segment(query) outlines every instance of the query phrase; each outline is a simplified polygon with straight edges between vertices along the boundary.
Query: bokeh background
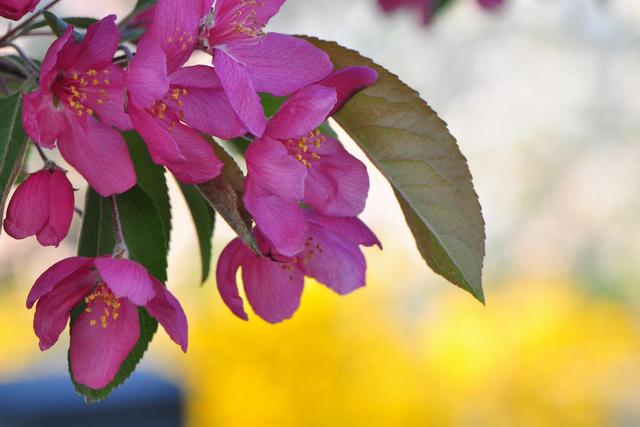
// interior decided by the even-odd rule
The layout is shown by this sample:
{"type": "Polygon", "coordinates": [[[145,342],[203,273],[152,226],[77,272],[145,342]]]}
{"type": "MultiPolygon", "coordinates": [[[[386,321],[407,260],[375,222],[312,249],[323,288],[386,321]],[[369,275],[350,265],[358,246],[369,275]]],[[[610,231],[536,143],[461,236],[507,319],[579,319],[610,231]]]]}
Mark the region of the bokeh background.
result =
{"type": "MultiPolygon", "coordinates": [[[[213,280],[199,287],[200,268],[195,233],[180,194],[173,190],[175,224],[172,239],[169,286],[182,301],[190,321],[190,350],[185,356],[159,332],[133,382],[152,376],[175,385],[184,405],[181,422],[189,426],[311,426],[340,425],[393,426],[640,426],[640,2],[633,0],[507,0],[504,9],[486,14],[471,0],[459,0],[427,28],[408,12],[384,16],[373,0],[288,0],[279,16],[271,22],[271,30],[337,40],[384,65],[417,90],[446,121],[468,159],[487,222],[488,253],[485,265],[486,308],[430,271],[421,260],[388,185],[369,163],[373,186],[364,218],[383,240],[384,251],[368,250],[368,286],[348,297],[339,297],[316,283],[308,282],[301,308],[293,320],[271,327],[253,315],[247,324],[233,317],[219,300],[213,280]]],[[[33,392],[25,408],[48,402],[51,395],[38,388],[38,379],[65,376],[67,337],[47,353],[41,354],[31,328],[32,314],[23,305],[31,282],[52,262],[74,254],[78,223],[67,243],[58,250],[39,248],[33,240],[18,242],[0,237],[0,384],[0,388],[20,384],[33,392]]],[[[90,2],[66,0],[56,10],[61,16],[127,14],[133,1],[90,2]]],[[[214,242],[217,255],[233,235],[220,221],[214,242]]],[[[147,394],[125,389],[114,392],[114,400],[147,394]]],[[[29,40],[25,45],[36,52],[47,48],[42,40],[29,40]]],[[[363,154],[343,135],[346,146],[364,160],[363,154]]],[[[68,392],[73,387],[65,379],[59,386],[68,392]]]]}

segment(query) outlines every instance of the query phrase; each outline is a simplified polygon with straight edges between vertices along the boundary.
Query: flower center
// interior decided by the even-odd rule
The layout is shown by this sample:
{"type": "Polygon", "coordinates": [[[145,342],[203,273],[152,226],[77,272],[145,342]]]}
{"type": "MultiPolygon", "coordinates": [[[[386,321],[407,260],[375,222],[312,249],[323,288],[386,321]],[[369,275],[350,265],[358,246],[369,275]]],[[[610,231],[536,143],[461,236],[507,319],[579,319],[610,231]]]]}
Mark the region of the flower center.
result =
{"type": "Polygon", "coordinates": [[[317,129],[311,132],[307,136],[297,139],[288,139],[285,143],[291,155],[292,155],[300,162],[308,168],[312,168],[312,161],[318,160],[322,157],[315,152],[327,138],[319,133],[321,132],[317,129]]]}
{"type": "Polygon", "coordinates": [[[51,90],[54,96],[54,103],[66,105],[75,111],[79,116],[83,116],[84,114],[93,115],[95,106],[103,104],[108,100],[108,94],[106,89],[111,83],[109,76],[109,70],[106,69],[98,72],[95,68],[82,73],[75,72],[71,73],[60,73],[52,85],[51,90]]]}
{"type": "Polygon", "coordinates": [[[266,23],[260,17],[258,13],[259,9],[264,7],[264,2],[257,0],[241,0],[233,7],[215,5],[216,11],[212,29],[209,40],[212,46],[218,46],[231,41],[238,41],[242,40],[251,41],[260,41],[265,34],[263,30],[266,23]]]}
{"type": "MultiPolygon", "coordinates": [[[[104,305],[103,311],[99,317],[102,329],[106,328],[111,320],[116,321],[119,316],[119,309],[121,306],[120,300],[114,295],[105,282],[100,282],[93,292],[85,298],[86,307],[84,311],[91,314],[98,302],[102,302],[101,307],[103,303],[104,305]]],[[[95,327],[97,324],[97,320],[95,317],[89,320],[90,326],[95,327]]]]}
{"type": "Polygon", "coordinates": [[[171,132],[177,123],[184,120],[184,110],[183,112],[184,102],[182,99],[189,93],[186,88],[173,87],[165,97],[159,100],[154,101],[149,109],[149,112],[163,123],[168,131],[171,132]]]}

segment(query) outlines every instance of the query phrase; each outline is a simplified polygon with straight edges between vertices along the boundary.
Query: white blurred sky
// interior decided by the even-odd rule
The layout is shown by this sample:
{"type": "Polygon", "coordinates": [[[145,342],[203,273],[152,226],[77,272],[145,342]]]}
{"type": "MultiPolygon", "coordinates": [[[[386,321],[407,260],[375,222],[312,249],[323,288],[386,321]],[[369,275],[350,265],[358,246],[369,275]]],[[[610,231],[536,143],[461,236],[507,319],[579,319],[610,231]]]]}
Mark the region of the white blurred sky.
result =
{"type": "MultiPolygon", "coordinates": [[[[500,278],[519,275],[553,277],[580,268],[608,282],[620,277],[635,278],[640,274],[637,260],[640,256],[640,173],[639,108],[640,90],[640,3],[636,0],[612,0],[603,6],[596,0],[510,0],[501,14],[484,14],[472,0],[461,0],[430,28],[420,27],[414,17],[401,13],[388,18],[379,12],[373,0],[288,0],[279,16],[271,23],[270,30],[298,34],[309,34],[338,41],[378,61],[419,91],[447,123],[467,156],[486,217],[489,241],[486,280],[488,288],[500,278]]],[[[406,280],[429,283],[435,289],[445,284],[423,267],[389,187],[371,167],[373,186],[365,218],[380,235],[386,247],[384,257],[403,257],[411,268],[406,280]]],[[[33,240],[14,242],[3,235],[0,239],[0,257],[21,262],[10,264],[34,278],[47,264],[74,252],[73,240],[62,250],[40,249],[33,240]]],[[[195,237],[183,204],[173,212],[178,221],[174,227],[171,281],[197,280],[199,265],[194,261],[195,237]]],[[[124,17],[133,1],[87,2],[65,0],[57,10],[60,15],[100,16],[113,11],[124,17]]],[[[218,250],[232,237],[227,227],[219,227],[215,243],[218,250]]],[[[346,143],[361,157],[353,143],[346,143]]]]}

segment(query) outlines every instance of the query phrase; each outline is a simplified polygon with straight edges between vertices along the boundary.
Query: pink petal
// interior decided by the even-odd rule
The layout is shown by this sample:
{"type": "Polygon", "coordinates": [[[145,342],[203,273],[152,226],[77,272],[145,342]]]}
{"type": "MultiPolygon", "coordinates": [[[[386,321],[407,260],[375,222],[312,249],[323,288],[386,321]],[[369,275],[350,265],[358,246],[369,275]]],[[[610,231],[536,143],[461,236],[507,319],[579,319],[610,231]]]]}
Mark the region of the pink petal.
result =
{"type": "Polygon", "coordinates": [[[236,275],[240,266],[246,262],[249,257],[254,256],[246,246],[240,239],[236,238],[230,243],[226,247],[222,252],[219,258],[216,271],[216,277],[217,287],[223,301],[227,306],[235,315],[244,320],[249,320],[244,308],[242,299],[239,294],[236,275]]]}
{"type": "Polygon", "coordinates": [[[23,96],[22,122],[25,133],[38,144],[47,148],[54,148],[55,143],[59,136],[66,128],[67,124],[64,118],[64,114],[57,110],[53,104],[53,97],[40,89],[36,91],[23,96]]]}
{"type": "Polygon", "coordinates": [[[292,36],[275,33],[269,33],[259,43],[251,44],[242,44],[229,46],[229,53],[235,60],[244,65],[256,91],[261,92],[267,92],[277,96],[287,96],[304,87],[317,82],[326,77],[332,71],[333,66],[327,54],[306,41],[292,36]]]}
{"type": "Polygon", "coordinates": [[[129,94],[129,98],[133,106],[143,109],[151,107],[153,102],[164,97],[169,90],[169,84],[167,74],[166,58],[164,53],[155,40],[149,37],[144,37],[139,43],[136,55],[127,68],[126,77],[126,84],[129,94]]]}
{"type": "Polygon", "coordinates": [[[144,109],[132,108],[129,112],[133,125],[147,145],[150,154],[153,160],[157,164],[164,164],[169,161],[174,162],[185,162],[186,159],[180,150],[175,138],[159,120],[144,109]]]}
{"type": "Polygon", "coordinates": [[[101,277],[114,294],[119,298],[126,298],[138,306],[145,306],[150,300],[156,296],[152,279],[146,269],[141,265],[131,260],[106,257],[102,257],[95,260],[95,265],[101,277]]]}
{"type": "Polygon", "coordinates": [[[230,103],[244,127],[250,131],[254,136],[262,136],[266,124],[266,120],[260,100],[245,68],[222,50],[216,50],[213,63],[217,74],[230,103]]]}
{"type": "Polygon", "coordinates": [[[283,140],[291,138],[298,138],[306,135],[318,127],[328,118],[329,114],[336,102],[336,94],[335,90],[327,87],[316,85],[311,85],[297,92],[283,104],[268,124],[265,132],[270,138],[283,140]]]}
{"type": "Polygon", "coordinates": [[[138,309],[134,304],[125,299],[121,301],[118,319],[110,318],[105,328],[102,327],[100,317],[107,305],[99,298],[94,303],[91,313],[83,312],[71,326],[71,337],[69,357],[72,374],[75,381],[92,389],[101,389],[108,385],[115,377],[123,362],[135,346],[140,336],[138,309]],[[95,326],[91,325],[91,320],[95,321],[95,326]]]}
{"type": "Polygon", "coordinates": [[[338,216],[356,216],[364,210],[369,189],[369,179],[365,165],[346,151],[338,141],[326,136],[324,140],[314,151],[320,158],[312,162],[312,167],[305,182],[305,203],[312,206],[325,215],[338,216]]]}
{"type": "Polygon", "coordinates": [[[48,191],[49,196],[48,207],[48,219],[44,227],[38,231],[37,236],[38,241],[44,246],[57,246],[68,234],[73,217],[74,211],[74,190],[65,173],[59,169],[50,172],[48,191]]]}
{"type": "Polygon", "coordinates": [[[36,281],[31,289],[27,299],[27,308],[31,308],[37,300],[48,293],[61,281],[80,270],[89,269],[93,267],[93,259],[84,257],[70,257],[55,264],[42,274],[36,281]]]}
{"type": "Polygon", "coordinates": [[[188,325],[186,316],[178,300],[156,279],[152,277],[154,289],[156,296],[148,302],[145,307],[151,316],[153,316],[163,327],[172,340],[178,344],[185,353],[187,351],[188,343],[188,325]]]}
{"type": "MultiPolygon", "coordinates": [[[[248,2],[240,0],[217,0],[215,5],[214,22],[214,26],[210,31],[208,38],[212,46],[214,46],[225,43],[242,42],[250,43],[256,41],[254,36],[236,30],[239,25],[256,30],[262,29],[268,22],[279,10],[285,0],[262,0],[259,2],[248,2]]],[[[211,0],[205,0],[205,4],[211,4],[211,0]]]]}
{"type": "Polygon", "coordinates": [[[39,299],[34,318],[34,331],[40,340],[39,347],[43,352],[53,346],[57,341],[61,332],[65,329],[69,318],[71,309],[87,294],[96,283],[97,275],[89,269],[81,269],[62,280],[53,290],[39,299]]]}
{"type": "Polygon", "coordinates": [[[184,122],[190,126],[204,133],[225,139],[233,139],[248,132],[244,129],[223,90],[220,81],[212,67],[203,66],[183,67],[170,75],[171,88],[185,89],[187,94],[179,98],[184,104],[181,108],[184,114],[184,122]]]}
{"type": "Polygon", "coordinates": [[[89,96],[85,103],[90,108],[94,110],[101,122],[109,126],[113,126],[123,131],[132,130],[132,125],[129,117],[124,110],[125,96],[124,78],[125,74],[121,68],[115,65],[110,65],[103,70],[108,72],[109,80],[109,84],[105,84],[104,81],[100,85],[85,87],[84,92],[94,96],[89,96]],[[97,102],[100,98],[101,102],[97,102]]]}
{"type": "Polygon", "coordinates": [[[98,122],[92,117],[70,118],[74,124],[62,134],[58,141],[60,152],[67,162],[77,169],[95,190],[104,197],[125,192],[136,184],[136,176],[126,143],[119,132],[98,122]]]}
{"type": "Polygon", "coordinates": [[[250,213],[274,252],[285,257],[292,257],[302,250],[307,229],[306,220],[297,202],[275,195],[261,195],[252,180],[247,180],[245,184],[245,193],[243,199],[245,206],[250,213]]]}
{"type": "Polygon", "coordinates": [[[346,67],[338,71],[333,73],[328,77],[319,83],[321,85],[334,88],[337,93],[337,102],[331,112],[331,115],[337,111],[354,95],[359,91],[376,83],[378,76],[376,71],[368,67],[356,66],[354,67],[346,67]]]}
{"type": "Polygon", "coordinates": [[[40,68],[40,88],[46,93],[48,92],[51,85],[56,78],[61,67],[58,65],[59,59],[59,55],[64,47],[66,51],[66,46],[74,43],[72,38],[73,32],[73,26],[68,26],[62,36],[53,42],[46,53],[40,68]]]}
{"type": "Polygon", "coordinates": [[[366,261],[358,245],[340,236],[329,232],[318,226],[310,224],[309,231],[308,245],[300,256],[305,261],[299,264],[306,275],[313,277],[341,295],[345,295],[365,285],[365,279],[366,261]]]}
{"type": "Polygon", "coordinates": [[[250,145],[246,153],[246,160],[248,172],[247,179],[254,182],[260,189],[265,190],[260,194],[275,194],[294,201],[301,201],[304,196],[304,183],[308,170],[304,165],[291,156],[285,147],[280,143],[268,138],[261,138],[250,145]]]}
{"type": "Polygon", "coordinates": [[[50,172],[47,170],[42,170],[29,176],[16,190],[9,203],[6,217],[4,221],[4,229],[10,236],[16,239],[23,239],[35,235],[44,227],[48,219],[49,213],[49,184],[50,172]]]}
{"type": "Polygon", "coordinates": [[[376,245],[382,250],[382,245],[376,236],[360,219],[353,217],[335,217],[318,214],[312,210],[307,210],[306,213],[307,220],[326,231],[338,236],[347,241],[357,245],[363,245],[368,247],[376,245]]]}
{"type": "Polygon", "coordinates": [[[65,70],[82,71],[92,69],[101,70],[110,65],[121,38],[121,34],[115,23],[116,15],[109,15],[98,22],[89,26],[86,34],[80,43],[73,42],[66,45],[59,55],[60,66],[65,70]]]}
{"type": "Polygon", "coordinates": [[[255,257],[243,265],[242,277],[248,301],[256,314],[268,322],[277,323],[291,317],[299,307],[304,284],[304,278],[301,272],[289,264],[282,264],[263,258],[255,257]]]}
{"type": "Polygon", "coordinates": [[[30,12],[32,12],[40,1],[40,0],[6,0],[0,3],[0,16],[8,19],[16,21],[20,20],[23,16],[30,12]]]}
{"type": "Polygon", "coordinates": [[[169,73],[180,67],[190,58],[197,44],[199,25],[204,14],[201,10],[203,0],[159,0],[155,8],[155,12],[152,24],[147,34],[154,38],[163,50],[167,58],[167,68],[169,73]]]}
{"type": "Polygon", "coordinates": [[[178,145],[180,152],[186,160],[179,162],[168,161],[163,163],[176,177],[181,182],[187,184],[199,184],[213,179],[220,175],[223,167],[222,163],[216,156],[212,146],[194,130],[181,124],[177,124],[173,129],[171,134],[175,139],[178,145]]]}

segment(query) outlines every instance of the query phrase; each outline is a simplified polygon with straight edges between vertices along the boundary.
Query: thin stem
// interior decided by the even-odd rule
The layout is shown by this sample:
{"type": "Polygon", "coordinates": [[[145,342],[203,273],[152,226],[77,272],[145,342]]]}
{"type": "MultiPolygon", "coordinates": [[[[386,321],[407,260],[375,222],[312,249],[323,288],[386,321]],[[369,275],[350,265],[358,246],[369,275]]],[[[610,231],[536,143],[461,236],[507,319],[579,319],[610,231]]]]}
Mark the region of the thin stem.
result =
{"type": "Polygon", "coordinates": [[[54,0],[43,8],[39,10],[27,19],[12,29],[8,31],[5,35],[0,38],[0,43],[10,40],[12,40],[17,33],[25,28],[44,12],[48,10],[62,0],[54,0]]]}
{"type": "Polygon", "coordinates": [[[5,96],[9,96],[10,94],[10,92],[9,88],[6,84],[5,80],[0,74],[0,90],[5,96]]]}
{"type": "MultiPolygon", "coordinates": [[[[39,68],[29,57],[24,51],[24,50],[14,43],[10,42],[5,44],[4,45],[5,46],[12,47],[19,55],[21,58],[30,69],[32,73],[37,73],[39,72],[39,68]]],[[[0,47],[3,46],[3,45],[0,45],[0,47]]]]}
{"type": "Polygon", "coordinates": [[[120,50],[124,53],[126,58],[129,63],[133,60],[133,55],[131,51],[128,46],[124,45],[119,45],[118,48],[120,50]]]}
{"type": "Polygon", "coordinates": [[[116,257],[128,257],[128,250],[124,239],[120,217],[118,209],[116,197],[111,195],[109,199],[111,206],[114,231],[115,242],[114,255],[116,257]]]}
{"type": "Polygon", "coordinates": [[[48,157],[44,152],[42,148],[38,144],[34,142],[33,144],[36,148],[36,149],[42,160],[45,164],[50,163],[50,159],[48,157]]]}

